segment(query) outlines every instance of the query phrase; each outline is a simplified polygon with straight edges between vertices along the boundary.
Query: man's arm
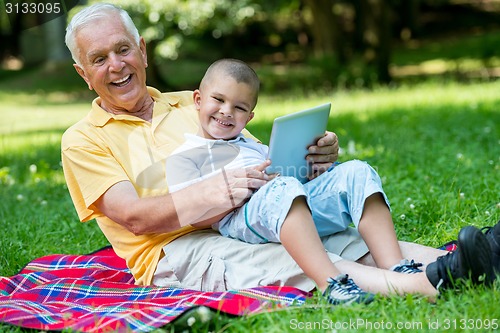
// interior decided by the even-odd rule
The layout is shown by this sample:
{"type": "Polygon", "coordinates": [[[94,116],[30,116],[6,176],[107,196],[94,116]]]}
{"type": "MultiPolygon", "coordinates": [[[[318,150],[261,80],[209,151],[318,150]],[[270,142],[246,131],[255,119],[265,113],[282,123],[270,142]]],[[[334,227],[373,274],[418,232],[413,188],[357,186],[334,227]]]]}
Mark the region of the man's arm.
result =
{"type": "Polygon", "coordinates": [[[252,167],[241,170],[228,170],[195,184],[171,194],[153,197],[139,198],[132,184],[127,181],[119,182],[108,189],[95,203],[96,207],[106,216],[135,234],[159,233],[172,232],[184,226],[204,221],[209,224],[215,222],[229,212],[240,206],[250,197],[254,190],[259,188],[273,178],[262,172],[270,163],[266,161],[257,167],[252,167]]]}
{"type": "Polygon", "coordinates": [[[312,175],[309,179],[313,179],[315,178],[324,172],[337,160],[338,156],[339,145],[337,136],[335,133],[327,131],[324,136],[320,138],[317,142],[317,144],[309,147],[309,155],[306,156],[307,160],[312,164],[312,175]]]}

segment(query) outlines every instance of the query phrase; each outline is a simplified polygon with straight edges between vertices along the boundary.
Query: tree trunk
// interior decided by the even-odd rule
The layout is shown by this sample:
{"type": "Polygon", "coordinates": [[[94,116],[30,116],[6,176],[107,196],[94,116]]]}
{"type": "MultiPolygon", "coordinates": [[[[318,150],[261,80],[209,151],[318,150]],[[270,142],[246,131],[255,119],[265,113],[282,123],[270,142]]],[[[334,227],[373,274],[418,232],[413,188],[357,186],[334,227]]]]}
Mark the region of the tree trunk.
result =
{"type": "Polygon", "coordinates": [[[364,32],[365,50],[365,60],[367,64],[371,64],[375,66],[379,82],[387,83],[391,81],[391,77],[389,71],[389,67],[391,52],[391,9],[385,0],[362,0],[366,4],[370,14],[365,16],[366,20],[366,28],[364,32]]]}
{"type": "Polygon", "coordinates": [[[418,22],[418,19],[420,11],[420,0],[405,0],[407,1],[402,1],[401,6],[401,14],[402,20],[401,25],[403,29],[408,29],[410,34],[407,38],[415,37],[419,35],[420,29],[418,22]]]}
{"type": "Polygon", "coordinates": [[[313,40],[313,44],[314,54],[319,57],[330,56],[334,55],[336,50],[336,19],[333,12],[333,8],[334,0],[304,0],[304,4],[310,8],[312,14],[313,20],[311,24],[311,29],[313,40]]]}
{"type": "Polygon", "coordinates": [[[60,62],[64,60],[69,59],[69,53],[64,43],[66,19],[65,15],[48,21],[42,25],[44,33],[46,44],[46,61],[48,65],[51,65],[60,62]]]}

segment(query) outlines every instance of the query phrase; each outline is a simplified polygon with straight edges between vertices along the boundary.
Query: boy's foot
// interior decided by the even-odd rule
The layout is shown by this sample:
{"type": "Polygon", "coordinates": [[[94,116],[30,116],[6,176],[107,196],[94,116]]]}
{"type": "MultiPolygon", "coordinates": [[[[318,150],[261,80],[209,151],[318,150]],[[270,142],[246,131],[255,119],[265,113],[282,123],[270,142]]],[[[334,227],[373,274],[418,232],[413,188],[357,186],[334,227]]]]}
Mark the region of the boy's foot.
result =
{"type": "Polygon", "coordinates": [[[334,278],[329,278],[328,281],[329,285],[323,295],[324,295],[330,304],[337,305],[344,304],[361,303],[368,304],[373,301],[374,295],[370,293],[364,291],[357,286],[352,279],[349,279],[347,274],[341,274],[334,278]]]}
{"type": "Polygon", "coordinates": [[[421,263],[417,263],[413,260],[409,261],[408,259],[404,259],[400,261],[400,263],[390,268],[391,271],[407,274],[413,274],[420,273],[423,271],[422,270],[418,268],[424,265],[421,263]]]}
{"type": "Polygon", "coordinates": [[[472,226],[468,226],[461,229],[458,236],[458,246],[457,250],[446,255],[438,257],[436,261],[428,265],[426,269],[426,274],[429,280],[437,289],[444,288],[448,288],[454,286],[457,281],[461,279],[469,279],[475,284],[483,282],[490,283],[493,275],[490,246],[486,237],[480,230],[472,226]]]}
{"type": "Polygon", "coordinates": [[[496,225],[492,227],[486,227],[481,229],[485,231],[486,237],[490,245],[492,257],[492,263],[495,274],[500,276],[500,221],[498,221],[496,225]]]}

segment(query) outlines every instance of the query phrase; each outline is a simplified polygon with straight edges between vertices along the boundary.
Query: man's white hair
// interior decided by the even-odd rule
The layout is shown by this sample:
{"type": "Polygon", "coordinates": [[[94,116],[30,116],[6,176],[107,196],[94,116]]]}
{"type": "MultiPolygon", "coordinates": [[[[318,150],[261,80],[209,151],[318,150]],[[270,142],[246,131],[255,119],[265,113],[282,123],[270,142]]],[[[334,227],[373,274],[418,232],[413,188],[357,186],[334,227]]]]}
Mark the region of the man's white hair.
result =
{"type": "MultiPolygon", "coordinates": [[[[83,9],[76,14],[74,16],[66,28],[65,42],[71,53],[72,57],[76,64],[81,65],[80,58],[79,60],[80,51],[76,43],[76,34],[78,30],[92,23],[94,20],[103,18],[108,19],[113,14],[118,14],[126,30],[134,39],[138,46],[140,43],[140,35],[135,25],[127,12],[121,8],[108,3],[98,3],[83,9]]],[[[102,33],[106,33],[104,30],[102,33]]]]}

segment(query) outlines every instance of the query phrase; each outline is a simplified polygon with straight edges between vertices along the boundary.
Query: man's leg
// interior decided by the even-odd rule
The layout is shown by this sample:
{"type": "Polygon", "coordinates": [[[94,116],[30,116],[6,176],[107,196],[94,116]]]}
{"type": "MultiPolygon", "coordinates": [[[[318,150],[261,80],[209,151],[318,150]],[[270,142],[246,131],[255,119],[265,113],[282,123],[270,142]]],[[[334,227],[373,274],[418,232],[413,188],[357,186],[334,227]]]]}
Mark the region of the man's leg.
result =
{"type": "MultiPolygon", "coordinates": [[[[435,261],[439,257],[447,254],[447,251],[442,250],[431,247],[418,244],[410,242],[399,241],[399,245],[403,258],[410,258],[418,262],[423,264],[422,270],[425,270],[425,266],[430,263],[435,261]]],[[[376,267],[374,259],[371,253],[368,253],[356,261],[357,262],[363,265],[372,266],[376,267]]]]}
{"type": "Polygon", "coordinates": [[[438,292],[436,288],[432,285],[424,272],[413,274],[403,274],[379,268],[366,266],[358,263],[345,260],[341,260],[336,263],[336,267],[343,272],[348,274],[358,285],[361,289],[374,293],[378,293],[384,295],[414,293],[421,294],[427,296],[435,296],[438,292]]]}
{"type": "MultiPolygon", "coordinates": [[[[409,274],[401,274],[391,271],[380,269],[346,261],[337,262],[336,267],[352,276],[357,282],[360,287],[366,290],[383,294],[394,293],[402,294],[407,293],[418,293],[429,296],[434,296],[439,288],[452,288],[461,280],[469,280],[474,284],[489,284],[494,280],[492,264],[492,256],[490,246],[486,237],[480,230],[471,226],[461,228],[457,238],[458,246],[456,251],[440,256],[434,262],[429,262],[424,272],[409,274]],[[385,280],[386,286],[382,285],[385,280]]],[[[424,250],[426,260],[430,259],[431,251],[424,250]]],[[[439,250],[433,253],[444,252],[439,250]]]]}

